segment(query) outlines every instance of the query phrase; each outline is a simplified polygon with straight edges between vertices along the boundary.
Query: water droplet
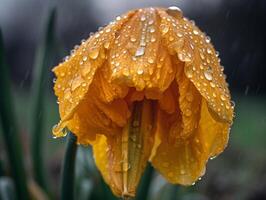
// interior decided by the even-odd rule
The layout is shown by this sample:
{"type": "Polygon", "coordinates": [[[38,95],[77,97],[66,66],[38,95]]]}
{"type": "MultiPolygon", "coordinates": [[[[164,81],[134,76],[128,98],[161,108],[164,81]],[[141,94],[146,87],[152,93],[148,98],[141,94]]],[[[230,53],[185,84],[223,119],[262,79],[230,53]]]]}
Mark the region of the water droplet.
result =
{"type": "Polygon", "coordinates": [[[147,23],[150,25],[151,25],[155,22],[152,20],[151,20],[147,23]]]}
{"type": "Polygon", "coordinates": [[[141,21],[145,21],[146,19],[146,18],[143,14],[140,19],[141,21]]]}
{"type": "Polygon", "coordinates": [[[192,55],[189,53],[185,51],[179,51],[178,53],[178,57],[180,60],[181,61],[186,62],[190,62],[192,59],[192,55]]]}
{"type": "Polygon", "coordinates": [[[84,65],[81,69],[81,73],[83,77],[86,77],[89,73],[91,69],[91,66],[88,64],[84,65]]]}
{"type": "Polygon", "coordinates": [[[87,56],[83,56],[82,60],[85,62],[86,60],[87,62],[87,56]]]}
{"type": "Polygon", "coordinates": [[[135,37],[131,37],[130,40],[132,42],[136,42],[136,38],[135,37]]]}
{"type": "Polygon", "coordinates": [[[72,94],[69,88],[67,88],[66,90],[65,88],[64,95],[64,99],[68,99],[66,100],[70,99],[70,98],[72,94]]]}
{"type": "Polygon", "coordinates": [[[148,60],[149,63],[152,64],[154,63],[154,59],[149,57],[148,60]]]}
{"type": "Polygon", "coordinates": [[[199,33],[199,31],[195,29],[194,28],[193,33],[196,35],[200,34],[199,33]]]}
{"type": "Polygon", "coordinates": [[[137,70],[137,74],[140,75],[142,75],[144,73],[143,68],[142,70],[141,68],[137,70]]]}
{"type": "Polygon", "coordinates": [[[180,174],[183,175],[185,174],[185,170],[184,169],[180,169],[180,174]]]}
{"type": "Polygon", "coordinates": [[[117,21],[121,20],[121,18],[122,17],[118,16],[116,18],[117,21]]]}
{"type": "Polygon", "coordinates": [[[156,40],[156,38],[152,36],[151,38],[151,42],[155,42],[156,40]]]}
{"type": "Polygon", "coordinates": [[[214,82],[210,82],[210,86],[213,88],[215,88],[215,83],[214,82]]]}
{"type": "Polygon", "coordinates": [[[150,33],[154,33],[155,31],[155,30],[152,26],[150,29],[150,33]]]}
{"type": "Polygon", "coordinates": [[[89,52],[88,54],[91,59],[96,59],[97,58],[99,54],[99,50],[98,49],[94,49],[90,51],[89,52]]]}
{"type": "Polygon", "coordinates": [[[178,19],[182,18],[183,16],[182,10],[179,8],[175,6],[170,6],[166,11],[168,14],[178,19]]]}
{"type": "Polygon", "coordinates": [[[211,39],[209,36],[206,36],[205,42],[206,41],[208,43],[210,43],[211,39]]]}
{"type": "Polygon", "coordinates": [[[73,91],[79,87],[83,81],[84,80],[80,77],[82,76],[78,76],[72,81],[71,86],[71,90],[73,91]]]}
{"type": "Polygon", "coordinates": [[[169,40],[171,43],[174,39],[174,37],[173,36],[169,36],[169,40]]]}
{"type": "Polygon", "coordinates": [[[107,40],[104,44],[104,48],[108,49],[110,46],[110,42],[108,41],[107,40]]]}
{"type": "Polygon", "coordinates": [[[208,68],[205,72],[204,70],[204,75],[207,80],[211,81],[213,79],[212,70],[209,66],[209,70],[208,68]]]}
{"type": "Polygon", "coordinates": [[[161,25],[162,35],[165,35],[169,30],[169,26],[163,24],[161,25]]]}
{"type": "Polygon", "coordinates": [[[188,78],[192,78],[193,77],[193,73],[192,69],[189,69],[185,70],[185,73],[188,78]]]}
{"type": "Polygon", "coordinates": [[[145,47],[139,47],[136,51],[135,56],[138,57],[144,55],[145,51],[145,47]]]}
{"type": "Polygon", "coordinates": [[[225,101],[226,99],[227,98],[223,95],[220,96],[220,97],[222,101],[225,101]]]}

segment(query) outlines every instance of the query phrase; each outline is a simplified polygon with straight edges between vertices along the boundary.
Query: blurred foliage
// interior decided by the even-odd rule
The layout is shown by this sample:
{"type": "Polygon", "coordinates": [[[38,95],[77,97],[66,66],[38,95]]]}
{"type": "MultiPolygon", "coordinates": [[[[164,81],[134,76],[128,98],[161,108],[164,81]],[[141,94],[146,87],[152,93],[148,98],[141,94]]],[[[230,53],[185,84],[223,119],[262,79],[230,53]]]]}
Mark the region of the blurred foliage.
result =
{"type": "MultiPolygon", "coordinates": [[[[82,200],[107,199],[111,200],[118,199],[111,193],[94,164],[91,147],[76,146],[74,135],[69,134],[67,144],[64,162],[61,164],[64,152],[64,145],[66,138],[53,140],[51,132],[52,127],[58,120],[58,109],[55,98],[52,94],[49,82],[51,76],[49,71],[53,58],[52,54],[55,43],[54,33],[55,11],[51,11],[43,41],[39,48],[38,57],[36,61],[32,93],[20,87],[11,87],[6,65],[4,65],[3,48],[0,44],[0,58],[1,72],[0,76],[1,90],[0,106],[1,110],[1,131],[4,142],[0,142],[6,144],[6,157],[1,151],[0,156],[0,199],[16,199],[15,194],[19,195],[19,199],[27,199],[27,185],[33,199],[42,199],[37,195],[48,191],[50,199],[74,199],[82,200]],[[22,159],[27,162],[31,154],[33,167],[26,165],[28,181],[32,174],[35,179],[37,187],[40,192],[33,195],[33,189],[26,183],[22,159]],[[60,195],[59,173],[63,169],[62,176],[61,193],[65,195],[60,195]],[[32,146],[30,152],[28,151],[30,134],[31,133],[32,146]],[[15,119],[19,120],[17,129],[15,119]],[[49,191],[46,183],[46,179],[48,179],[49,191]],[[13,99],[11,95],[11,88],[14,95],[13,99]],[[20,146],[24,147],[23,152],[20,146]],[[13,100],[15,105],[11,105],[13,100]],[[33,113],[28,112],[31,109],[33,113]]],[[[147,168],[142,178],[136,199],[141,200],[149,199],[154,200],[160,199],[169,200],[209,200],[214,199],[218,200],[245,199],[249,200],[266,199],[266,148],[265,144],[266,138],[266,105],[265,96],[252,96],[241,94],[235,94],[234,98],[236,105],[236,117],[232,128],[229,146],[222,155],[208,164],[208,169],[205,176],[193,186],[187,187],[182,187],[169,184],[149,166],[147,168]]]]}

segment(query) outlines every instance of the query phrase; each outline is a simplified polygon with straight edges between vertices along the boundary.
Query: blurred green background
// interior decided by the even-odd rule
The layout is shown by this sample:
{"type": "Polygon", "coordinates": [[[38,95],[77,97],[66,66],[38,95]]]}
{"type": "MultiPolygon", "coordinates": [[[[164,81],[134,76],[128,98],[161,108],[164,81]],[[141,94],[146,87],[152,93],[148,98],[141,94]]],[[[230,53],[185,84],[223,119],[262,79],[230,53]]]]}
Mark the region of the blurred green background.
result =
{"type": "MultiPolygon", "coordinates": [[[[52,126],[57,123],[59,118],[56,100],[52,90],[53,82],[53,75],[50,70],[56,64],[77,44],[84,38],[88,37],[90,32],[96,31],[98,26],[102,26],[120,14],[130,9],[149,6],[160,6],[167,7],[171,5],[179,6],[189,18],[195,20],[196,24],[210,36],[214,45],[219,52],[236,106],[235,110],[236,116],[232,127],[229,145],[223,154],[208,163],[205,176],[193,186],[188,187],[174,186],[169,184],[158,174],[149,167],[145,173],[136,199],[195,200],[233,200],[237,199],[258,200],[266,199],[266,73],[266,69],[263,63],[265,56],[265,30],[261,27],[265,24],[266,2],[261,1],[235,0],[229,2],[224,0],[174,1],[169,0],[163,1],[109,1],[105,0],[79,1],[66,1],[0,0],[0,26],[3,36],[4,46],[0,45],[0,84],[1,111],[0,132],[0,199],[25,199],[21,196],[16,197],[15,182],[12,176],[13,164],[23,160],[28,187],[30,191],[32,199],[59,199],[60,193],[60,175],[67,138],[54,140],[51,133],[52,126]],[[21,146],[20,155],[15,154],[19,159],[12,160],[11,165],[9,159],[10,151],[5,144],[5,134],[16,132],[21,146]],[[11,101],[8,100],[8,82],[10,83],[11,101]],[[3,119],[13,119],[8,121],[10,129],[6,128],[3,119]],[[9,76],[4,70],[9,69],[9,76]],[[10,113],[5,116],[3,112],[10,113]]],[[[78,146],[77,152],[75,174],[75,188],[74,193],[75,199],[116,199],[104,183],[94,165],[90,148],[78,146]]]]}

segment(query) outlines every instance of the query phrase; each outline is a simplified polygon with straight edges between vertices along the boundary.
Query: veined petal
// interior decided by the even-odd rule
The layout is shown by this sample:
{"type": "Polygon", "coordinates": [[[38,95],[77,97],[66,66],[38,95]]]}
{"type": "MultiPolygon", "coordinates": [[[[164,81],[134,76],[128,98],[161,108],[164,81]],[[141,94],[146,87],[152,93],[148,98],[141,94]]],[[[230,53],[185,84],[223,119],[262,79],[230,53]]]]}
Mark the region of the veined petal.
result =
{"type": "Polygon", "coordinates": [[[97,69],[102,66],[102,65],[106,59],[106,49],[114,42],[115,34],[121,27],[134,13],[134,10],[121,17],[114,22],[111,23],[102,30],[92,36],[86,41],[82,42],[82,44],[73,52],[71,56],[66,58],[65,62],[58,65],[53,70],[57,78],[54,88],[56,96],[58,96],[59,108],[61,120],[57,126],[53,130],[54,135],[57,137],[64,136],[64,135],[61,131],[66,125],[68,120],[72,118],[74,112],[77,107],[83,99],[87,92],[92,82],[97,69]]]}
{"type": "Polygon", "coordinates": [[[116,134],[102,139],[94,144],[93,143],[94,155],[98,168],[99,168],[106,181],[110,186],[113,192],[117,195],[126,197],[135,195],[137,186],[149,158],[153,144],[152,123],[153,118],[152,115],[152,103],[145,99],[144,102],[136,102],[132,112],[132,116],[128,123],[121,132],[120,134],[116,134]]]}
{"type": "Polygon", "coordinates": [[[113,47],[110,52],[109,61],[111,65],[112,77],[112,81],[132,87],[135,87],[139,91],[146,89],[147,90],[151,90],[153,93],[148,92],[152,97],[154,92],[163,92],[170,84],[174,77],[174,70],[172,67],[170,58],[165,48],[161,45],[160,36],[158,28],[158,19],[156,10],[152,8],[140,9],[123,27],[116,39],[113,47]]]}
{"type": "Polygon", "coordinates": [[[201,94],[199,93],[192,82],[185,76],[184,72],[183,63],[181,63],[177,68],[178,70],[176,78],[179,94],[179,107],[181,112],[182,122],[182,129],[181,133],[179,133],[182,137],[186,137],[190,135],[197,129],[199,123],[200,113],[201,94]]]}
{"type": "MultiPolygon", "coordinates": [[[[209,158],[218,154],[224,149],[227,143],[230,124],[216,121],[210,113],[205,99],[202,99],[201,116],[198,129],[189,137],[184,139],[182,138],[173,138],[170,127],[174,127],[169,123],[164,120],[169,118],[169,114],[168,117],[165,113],[161,112],[160,113],[157,124],[157,129],[156,134],[159,134],[159,144],[151,159],[153,166],[170,182],[185,185],[191,185],[200,177],[205,173],[205,165],[209,158]]],[[[177,132],[182,132],[182,124],[180,120],[175,126],[177,132]]]]}
{"type": "Polygon", "coordinates": [[[223,69],[220,65],[218,56],[210,42],[210,38],[203,33],[191,22],[185,18],[181,17],[176,18],[176,17],[169,15],[164,11],[160,9],[159,14],[161,18],[160,29],[164,42],[168,48],[169,52],[172,53],[176,52],[179,59],[185,63],[185,74],[190,79],[201,94],[207,101],[209,106],[217,116],[217,119],[228,122],[232,122],[233,114],[233,108],[230,101],[230,96],[227,83],[225,82],[225,78],[223,74],[223,69]]]}

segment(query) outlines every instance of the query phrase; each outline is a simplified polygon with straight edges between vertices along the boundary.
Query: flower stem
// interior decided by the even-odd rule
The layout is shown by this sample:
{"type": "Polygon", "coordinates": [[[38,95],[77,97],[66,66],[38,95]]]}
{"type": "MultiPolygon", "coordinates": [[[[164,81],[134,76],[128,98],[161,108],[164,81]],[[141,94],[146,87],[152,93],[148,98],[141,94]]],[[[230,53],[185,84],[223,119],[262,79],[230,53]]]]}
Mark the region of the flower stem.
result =
{"type": "Polygon", "coordinates": [[[4,60],[4,50],[1,31],[0,29],[0,70],[1,74],[0,81],[0,89],[1,93],[0,102],[0,117],[2,125],[3,131],[3,137],[7,151],[9,162],[9,166],[10,166],[14,181],[16,190],[16,195],[21,199],[25,200],[29,199],[29,194],[27,188],[27,184],[26,175],[22,158],[23,158],[22,153],[22,149],[21,144],[19,138],[19,133],[15,119],[14,108],[12,102],[10,86],[9,75],[8,69],[4,60]]]}
{"type": "Polygon", "coordinates": [[[61,199],[63,200],[67,199],[69,200],[73,200],[74,198],[74,183],[75,165],[75,161],[77,149],[77,143],[76,145],[77,140],[76,136],[75,136],[71,133],[69,133],[67,138],[67,142],[65,154],[63,162],[63,166],[61,176],[61,199]]]}

